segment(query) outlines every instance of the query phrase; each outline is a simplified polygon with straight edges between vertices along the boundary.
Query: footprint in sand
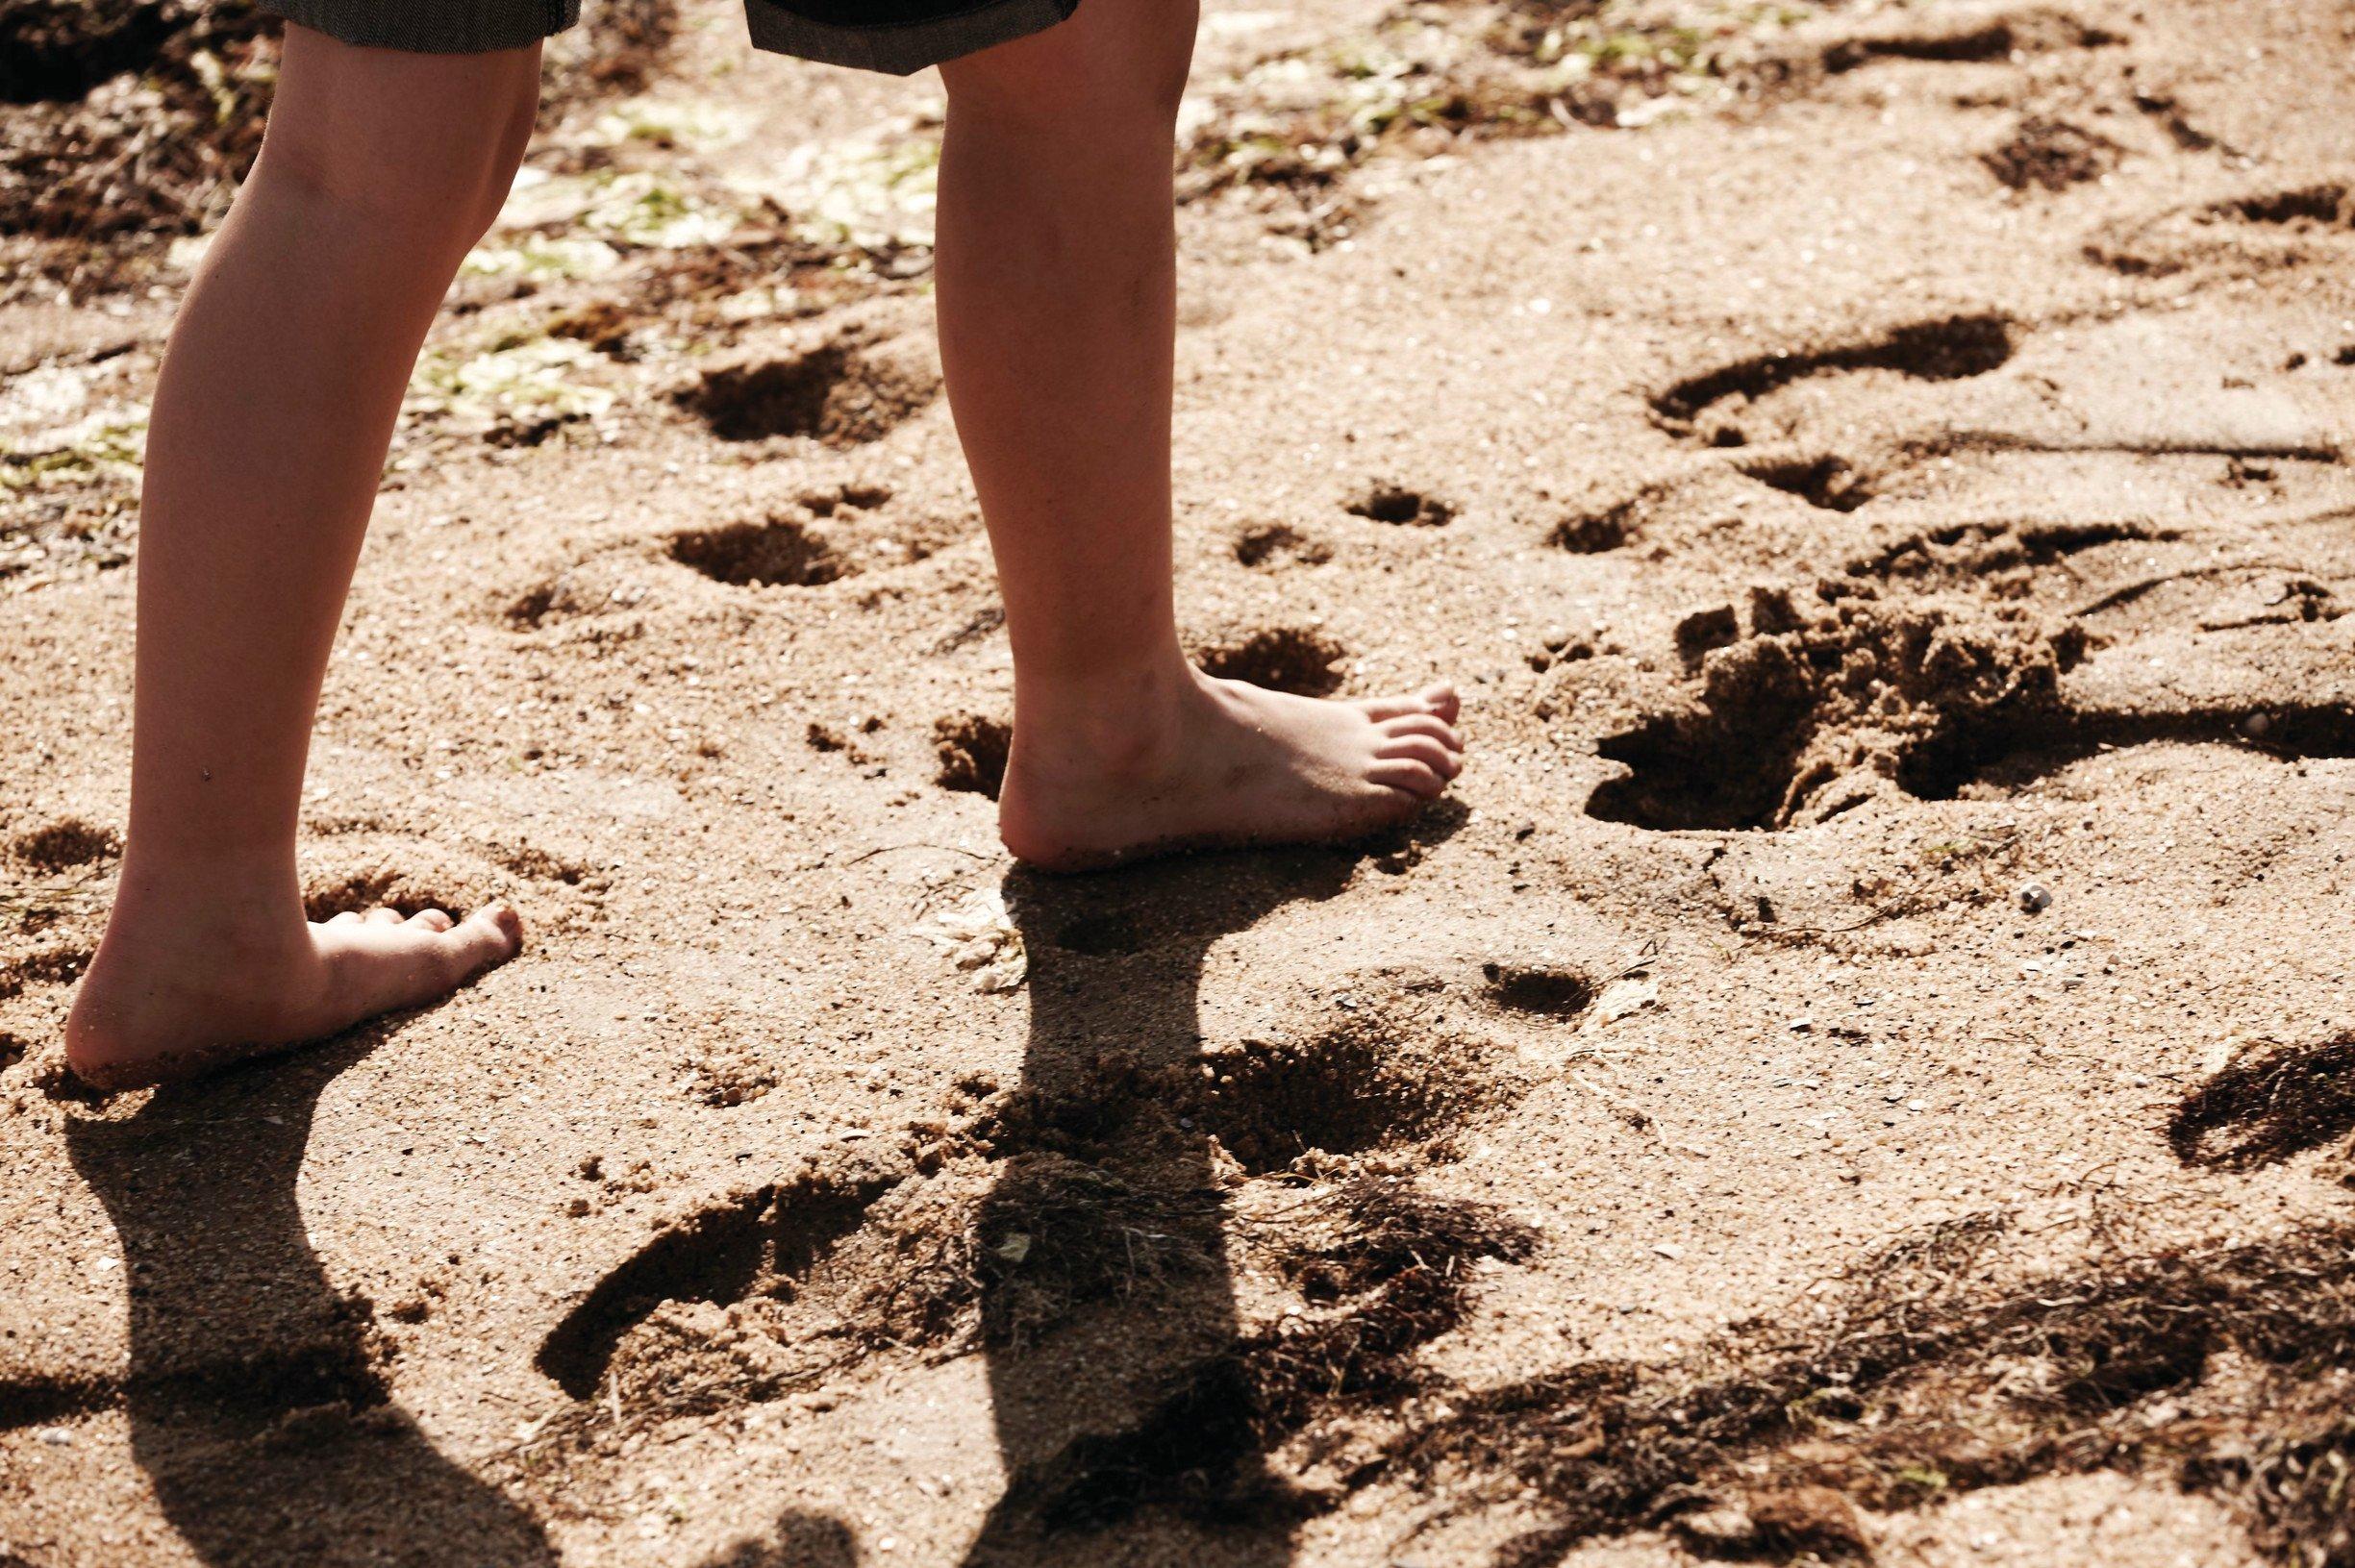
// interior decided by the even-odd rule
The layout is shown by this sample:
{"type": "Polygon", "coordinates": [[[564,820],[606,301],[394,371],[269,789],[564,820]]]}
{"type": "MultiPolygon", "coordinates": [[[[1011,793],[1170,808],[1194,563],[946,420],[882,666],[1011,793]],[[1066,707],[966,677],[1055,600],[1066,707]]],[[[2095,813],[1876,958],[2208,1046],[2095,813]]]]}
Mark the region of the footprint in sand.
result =
{"type": "Polygon", "coordinates": [[[1677,382],[1652,397],[1652,410],[1661,426],[1683,439],[1721,448],[1750,445],[1754,436],[1738,422],[1741,409],[1781,388],[1827,377],[1884,372],[1924,382],[1952,382],[1990,374],[2007,365],[2018,348],[2019,331],[2007,316],[1977,312],[1920,321],[1848,342],[1753,356],[1677,382]]]}
{"type": "Polygon", "coordinates": [[[1750,633],[1706,660],[1699,691],[1597,741],[1598,754],[1627,770],[1600,784],[1588,798],[1588,815],[1656,831],[1780,829],[1824,821],[1890,787],[1921,800],[1952,799],[1972,781],[1999,774],[2015,784],[2108,748],[2167,742],[2231,745],[2281,759],[2355,755],[2355,708],[2334,703],[2191,706],[2167,709],[2114,709],[2080,703],[2062,690],[2061,676],[2084,656],[2083,633],[2047,634],[2032,625],[1984,616],[1950,604],[1804,600],[1786,594],[1754,595],[1750,633]]]}
{"type": "Polygon", "coordinates": [[[1344,507],[1351,515],[1392,526],[1443,527],[1455,518],[1459,510],[1453,502],[1426,490],[1387,481],[1376,481],[1344,507]]]}
{"type": "Polygon", "coordinates": [[[1333,559],[1332,546],[1285,523],[1259,523],[1245,526],[1236,534],[1231,550],[1238,563],[1253,569],[1272,570],[1294,565],[1310,566],[1323,564],[1333,559]]]}
{"type": "Polygon", "coordinates": [[[695,384],[678,395],[679,402],[721,439],[740,442],[781,437],[805,437],[841,448],[878,440],[935,401],[941,384],[929,347],[904,339],[879,339],[853,330],[811,346],[768,352],[752,350],[703,371],[695,384]]]}
{"type": "Polygon", "coordinates": [[[589,1399],[602,1387],[621,1340],[660,1306],[691,1301],[727,1306],[757,1296],[787,1299],[815,1264],[862,1225],[874,1202],[896,1183],[892,1178],[865,1174],[811,1175],[787,1184],[762,1186],[696,1210],[667,1225],[632,1257],[607,1273],[544,1338],[534,1364],[575,1399],[589,1399]]]}
{"type": "Polygon", "coordinates": [[[667,547],[669,558],[718,583],[738,587],[812,587],[837,582],[856,571],[858,567],[819,531],[793,516],[780,516],[757,522],[737,522],[711,529],[687,531],[671,535],[667,547]]]}
{"type": "Polygon", "coordinates": [[[1327,697],[1340,690],[1344,682],[1343,668],[1349,656],[1343,645],[1318,630],[1302,627],[1277,627],[1255,632],[1240,637],[1195,646],[1191,651],[1195,664],[1213,678],[1238,680],[1263,687],[1307,697],[1327,697]]]}

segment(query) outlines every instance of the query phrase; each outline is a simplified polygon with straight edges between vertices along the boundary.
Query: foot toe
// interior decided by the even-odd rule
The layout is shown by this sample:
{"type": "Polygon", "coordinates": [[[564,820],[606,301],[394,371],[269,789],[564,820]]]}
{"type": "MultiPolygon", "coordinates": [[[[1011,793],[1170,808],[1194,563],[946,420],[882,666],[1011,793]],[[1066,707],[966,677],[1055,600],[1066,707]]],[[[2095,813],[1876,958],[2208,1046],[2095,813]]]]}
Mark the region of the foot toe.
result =
{"type": "Polygon", "coordinates": [[[479,926],[496,944],[498,961],[514,957],[523,947],[524,926],[519,911],[504,899],[498,899],[481,908],[468,917],[465,926],[479,926]]]}
{"type": "Polygon", "coordinates": [[[1367,773],[1369,781],[1419,800],[1432,800],[1444,792],[1447,781],[1426,762],[1411,758],[1399,757],[1379,759],[1367,773]]]}
{"type": "Polygon", "coordinates": [[[502,902],[479,909],[465,919],[439,929],[411,923],[437,971],[434,993],[444,993],[513,958],[521,948],[521,921],[513,908],[502,902]]]}
{"type": "Polygon", "coordinates": [[[359,911],[346,909],[338,912],[322,923],[328,926],[342,927],[361,924],[363,919],[359,911]]]}
{"type": "Polygon", "coordinates": [[[428,908],[410,917],[407,924],[434,933],[444,933],[452,929],[456,923],[452,916],[440,909],[428,908]]]}
{"type": "Polygon", "coordinates": [[[1436,684],[1412,694],[1392,695],[1361,700],[1357,706],[1371,718],[1380,722],[1416,715],[1434,716],[1451,725],[1459,714],[1460,701],[1453,687],[1444,684],[1436,684]]]}
{"type": "Polygon", "coordinates": [[[398,911],[388,907],[379,906],[368,910],[363,918],[366,924],[383,927],[398,926],[404,923],[404,918],[398,911]]]}
{"type": "Polygon", "coordinates": [[[1415,735],[1433,739],[1451,753],[1461,753],[1465,747],[1458,733],[1451,724],[1433,713],[1416,712],[1384,721],[1380,726],[1385,735],[1394,738],[1415,735]]]}
{"type": "Polygon", "coordinates": [[[1436,738],[1418,734],[1389,737],[1378,748],[1377,757],[1384,761],[1408,760],[1419,762],[1442,779],[1453,779],[1461,770],[1461,761],[1457,755],[1436,738]]]}

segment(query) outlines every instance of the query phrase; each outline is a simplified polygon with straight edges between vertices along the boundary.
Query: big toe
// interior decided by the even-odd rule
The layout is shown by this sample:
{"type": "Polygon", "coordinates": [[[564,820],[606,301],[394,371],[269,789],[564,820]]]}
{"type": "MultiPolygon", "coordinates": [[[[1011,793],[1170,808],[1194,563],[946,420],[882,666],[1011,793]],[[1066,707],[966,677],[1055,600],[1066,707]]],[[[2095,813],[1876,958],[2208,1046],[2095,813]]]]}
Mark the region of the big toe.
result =
{"type": "Polygon", "coordinates": [[[469,973],[506,961],[521,951],[525,933],[519,912],[503,898],[485,906],[441,934],[443,939],[456,945],[471,961],[469,973]]]}

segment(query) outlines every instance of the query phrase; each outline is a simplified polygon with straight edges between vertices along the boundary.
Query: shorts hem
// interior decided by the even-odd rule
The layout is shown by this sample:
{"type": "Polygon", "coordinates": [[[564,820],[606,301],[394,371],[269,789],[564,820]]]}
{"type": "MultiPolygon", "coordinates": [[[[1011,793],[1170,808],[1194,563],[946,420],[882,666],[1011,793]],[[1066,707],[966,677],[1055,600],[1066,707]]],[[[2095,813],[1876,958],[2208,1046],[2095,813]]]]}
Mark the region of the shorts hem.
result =
{"type": "Polygon", "coordinates": [[[373,0],[262,0],[261,9],[351,45],[435,54],[489,53],[532,46],[576,24],[580,17],[580,0],[431,0],[395,6],[373,0]]]}
{"type": "Polygon", "coordinates": [[[791,55],[820,62],[905,75],[1049,28],[1070,17],[1080,0],[987,0],[956,14],[920,22],[896,21],[867,26],[820,22],[799,13],[776,0],[747,0],[746,8],[752,42],[760,50],[791,55]]]}

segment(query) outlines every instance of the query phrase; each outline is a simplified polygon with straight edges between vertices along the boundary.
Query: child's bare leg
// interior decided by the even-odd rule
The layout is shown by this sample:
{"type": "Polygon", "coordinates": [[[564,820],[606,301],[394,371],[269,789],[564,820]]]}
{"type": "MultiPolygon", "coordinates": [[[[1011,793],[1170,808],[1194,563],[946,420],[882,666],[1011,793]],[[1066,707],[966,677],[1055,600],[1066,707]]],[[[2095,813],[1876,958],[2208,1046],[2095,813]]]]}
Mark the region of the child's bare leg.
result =
{"type": "Polygon", "coordinates": [[[111,1086],[179,1075],[225,1058],[325,1036],[371,1014],[434,999],[519,947],[519,921],[501,906],[458,922],[436,910],[406,920],[383,910],[306,923],[293,850],[309,734],[324,669],[413,361],[458,264],[500,207],[529,134],[538,89],[538,50],[444,58],[353,48],[292,27],[265,148],[193,285],[174,333],[153,408],[138,562],[138,660],[131,822],[116,905],[68,1026],[68,1058],[83,1077],[111,1086]]]}
{"type": "Polygon", "coordinates": [[[950,105],[941,183],[938,288],[949,391],[998,562],[1016,669],[1016,734],[1001,804],[1001,834],[1017,857],[1048,866],[1082,867],[1167,847],[1352,837],[1408,815],[1460,771],[1455,694],[1447,688],[1361,703],[1314,701],[1200,676],[1181,654],[1172,608],[1169,472],[1174,322],[1173,125],[1196,27],[1195,0],[1096,0],[1061,26],[947,65],[950,105]]]}

